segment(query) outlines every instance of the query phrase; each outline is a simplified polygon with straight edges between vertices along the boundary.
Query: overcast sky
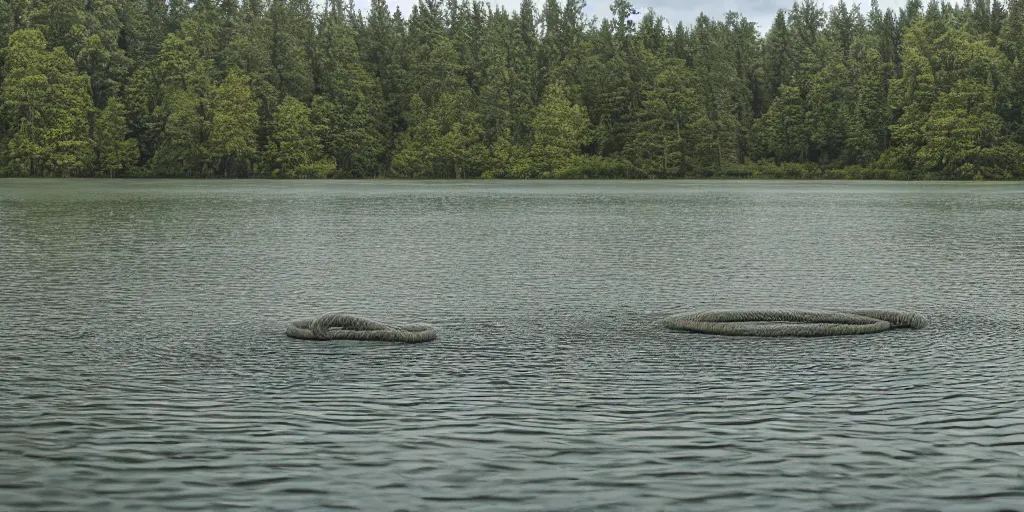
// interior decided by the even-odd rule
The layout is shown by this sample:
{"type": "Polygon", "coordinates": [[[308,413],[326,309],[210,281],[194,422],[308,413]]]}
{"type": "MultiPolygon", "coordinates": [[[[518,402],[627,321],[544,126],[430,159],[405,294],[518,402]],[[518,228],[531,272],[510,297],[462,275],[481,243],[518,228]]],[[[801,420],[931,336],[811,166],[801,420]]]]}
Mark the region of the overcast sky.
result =
{"type": "MultiPolygon", "coordinates": [[[[788,10],[793,4],[791,0],[634,0],[635,7],[641,12],[646,12],[646,8],[652,8],[667,19],[672,26],[679,22],[690,25],[701,11],[713,18],[722,19],[727,11],[736,11],[757,24],[762,33],[769,28],[777,10],[781,8],[788,10]]],[[[588,0],[586,10],[588,15],[602,18],[609,17],[611,0],[588,0]]],[[[401,7],[403,14],[408,15],[417,0],[388,0],[392,13],[396,6],[401,7]]],[[[879,0],[880,7],[884,10],[890,7],[896,10],[906,4],[905,0],[879,0]]],[[[505,6],[511,10],[518,8],[521,0],[489,0],[492,4],[505,6]]],[[[355,0],[356,7],[365,13],[369,11],[370,0],[355,0]]],[[[866,0],[861,5],[862,12],[866,12],[870,6],[870,0],[866,0]]],[[[835,5],[839,0],[823,0],[826,6],[835,5]]],[[[533,0],[538,7],[544,5],[544,0],[533,0]]],[[[846,0],[849,7],[857,2],[851,0],[846,0]]]]}

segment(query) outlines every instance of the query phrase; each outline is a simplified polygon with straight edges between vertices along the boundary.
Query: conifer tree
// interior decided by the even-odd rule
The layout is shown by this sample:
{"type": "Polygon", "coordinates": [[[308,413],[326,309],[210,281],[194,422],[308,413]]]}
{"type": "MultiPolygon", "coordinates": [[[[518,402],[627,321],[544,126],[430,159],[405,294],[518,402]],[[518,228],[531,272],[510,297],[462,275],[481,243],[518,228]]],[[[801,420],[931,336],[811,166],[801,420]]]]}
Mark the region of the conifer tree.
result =
{"type": "Polygon", "coordinates": [[[702,110],[695,89],[695,75],[682,60],[675,59],[667,63],[665,69],[657,76],[653,89],[648,92],[637,117],[637,122],[624,152],[631,162],[647,176],[659,178],[673,178],[689,176],[693,171],[694,165],[692,148],[697,140],[692,129],[697,119],[702,116],[702,110]]]}
{"type": "Polygon", "coordinates": [[[876,161],[887,144],[888,128],[891,121],[891,110],[886,103],[886,79],[889,69],[876,48],[868,46],[859,46],[854,50],[855,56],[852,71],[855,78],[855,105],[847,123],[843,162],[847,164],[869,165],[876,161]]]}
{"type": "Polygon", "coordinates": [[[0,172],[6,175],[231,177],[254,176],[305,177],[695,177],[776,174],[770,167],[796,163],[776,175],[887,175],[910,178],[991,179],[1024,177],[1024,0],[910,1],[897,10],[845,0],[825,6],[815,0],[799,0],[777,14],[764,32],[737,12],[700,14],[695,20],[666,20],[651,10],[641,15],[630,0],[609,0],[605,17],[589,17],[582,0],[520,0],[519,8],[491,6],[480,0],[418,0],[409,14],[374,0],[367,12],[357,11],[352,0],[0,0],[0,172]]]}
{"type": "Polygon", "coordinates": [[[343,17],[344,9],[327,14],[321,26],[315,56],[318,95],[313,103],[313,115],[318,122],[327,128],[322,133],[325,147],[333,158],[339,174],[348,177],[376,177],[382,174],[384,157],[388,148],[385,133],[390,128],[385,119],[385,104],[380,84],[363,66],[354,33],[343,17]]]}
{"type": "Polygon", "coordinates": [[[267,0],[269,6],[266,13],[268,28],[270,59],[273,71],[271,82],[275,88],[283,94],[292,96],[303,101],[310,101],[313,95],[314,85],[311,59],[312,61],[314,34],[313,9],[310,0],[267,0]]]}
{"type": "Polygon", "coordinates": [[[804,103],[799,88],[792,86],[785,85],[780,87],[776,97],[766,114],[757,123],[757,131],[759,135],[759,146],[765,155],[773,157],[777,164],[784,161],[797,162],[805,162],[808,156],[808,149],[811,135],[805,119],[804,103]]]}
{"type": "Polygon", "coordinates": [[[171,33],[162,45],[157,64],[158,70],[153,77],[140,76],[141,95],[157,89],[155,104],[148,127],[156,132],[156,146],[151,162],[154,173],[159,176],[207,177],[216,175],[210,164],[209,143],[211,123],[210,114],[210,102],[214,84],[214,66],[212,58],[203,56],[190,38],[183,38],[171,33]],[[148,84],[151,79],[157,83],[148,84]]]}
{"type": "Polygon", "coordinates": [[[215,161],[216,168],[226,177],[248,177],[252,170],[252,165],[257,152],[258,105],[249,86],[248,79],[240,70],[231,70],[223,82],[214,89],[210,106],[211,116],[211,128],[208,154],[215,161]]]}
{"type": "Polygon", "coordinates": [[[0,103],[4,118],[8,120],[7,131],[3,137],[4,170],[6,174],[18,176],[82,176],[90,167],[92,144],[88,131],[88,115],[91,105],[88,86],[88,77],[77,72],[73,61],[60,46],[49,51],[42,32],[35,29],[22,29],[11,34],[5,53],[4,81],[0,87],[0,103]]]}
{"type": "Polygon", "coordinates": [[[124,107],[118,98],[114,97],[108,99],[106,107],[101,111],[96,121],[94,130],[97,170],[100,176],[114,177],[132,174],[139,158],[139,147],[137,141],[129,136],[124,107]]]}
{"type": "Polygon", "coordinates": [[[528,164],[517,169],[515,177],[558,177],[569,165],[572,157],[579,155],[582,146],[588,143],[592,136],[592,130],[586,110],[579,105],[571,104],[561,83],[556,82],[548,85],[541,103],[538,107],[531,125],[533,141],[530,147],[528,164]]]}
{"type": "Polygon", "coordinates": [[[310,108],[296,99],[289,96],[278,107],[273,119],[273,132],[265,156],[273,176],[292,178],[312,178],[329,176],[335,171],[335,165],[330,162],[321,145],[321,136],[328,128],[312,121],[310,108]]]}

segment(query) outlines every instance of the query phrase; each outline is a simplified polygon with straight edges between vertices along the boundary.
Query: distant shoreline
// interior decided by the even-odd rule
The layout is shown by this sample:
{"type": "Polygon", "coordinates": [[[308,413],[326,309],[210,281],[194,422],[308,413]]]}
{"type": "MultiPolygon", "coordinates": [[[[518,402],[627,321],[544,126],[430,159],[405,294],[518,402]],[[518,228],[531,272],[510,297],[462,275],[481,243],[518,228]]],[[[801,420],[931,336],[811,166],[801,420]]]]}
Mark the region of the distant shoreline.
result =
{"type": "Polygon", "coordinates": [[[429,1],[407,11],[376,0],[368,11],[342,1],[277,0],[265,2],[124,0],[95,6],[88,2],[0,2],[0,176],[343,179],[597,179],[1024,180],[1024,86],[1024,23],[1024,2],[906,2],[905,7],[884,9],[876,3],[823,5],[811,0],[777,10],[769,26],[761,27],[734,10],[717,19],[704,14],[671,27],[661,15],[626,0],[614,1],[604,17],[586,15],[581,0],[549,1],[524,0],[517,8],[479,2],[429,1]]]}

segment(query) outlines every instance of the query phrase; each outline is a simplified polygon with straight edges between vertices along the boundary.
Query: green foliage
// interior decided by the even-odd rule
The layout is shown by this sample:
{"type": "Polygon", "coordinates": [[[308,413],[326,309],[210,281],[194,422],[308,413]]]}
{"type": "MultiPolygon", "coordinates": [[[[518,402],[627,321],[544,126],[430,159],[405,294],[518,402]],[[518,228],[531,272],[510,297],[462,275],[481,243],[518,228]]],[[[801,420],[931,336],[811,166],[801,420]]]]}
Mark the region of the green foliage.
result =
{"type": "Polygon", "coordinates": [[[125,51],[120,45],[121,31],[124,28],[120,18],[128,13],[127,2],[123,0],[91,0],[90,7],[84,14],[84,38],[80,43],[81,47],[77,54],[71,54],[76,60],[79,69],[88,75],[90,79],[93,103],[98,108],[104,108],[108,98],[118,93],[121,85],[127,80],[130,62],[125,51]]]}
{"type": "Polygon", "coordinates": [[[315,36],[311,0],[267,0],[268,7],[266,12],[267,34],[269,38],[269,52],[272,69],[271,84],[284,95],[290,95],[304,101],[310,101],[314,90],[314,83],[311,63],[315,36]]]}
{"type": "Polygon", "coordinates": [[[759,146],[763,154],[772,156],[778,162],[786,161],[801,162],[806,161],[811,136],[809,127],[806,121],[804,103],[799,88],[786,85],[779,87],[776,97],[766,114],[757,122],[757,131],[760,137],[759,146]]]}
{"type": "Polygon", "coordinates": [[[464,109],[459,95],[445,94],[439,98],[436,104],[431,108],[416,94],[410,102],[410,128],[400,142],[391,166],[398,176],[420,178],[447,178],[458,179],[478,177],[489,170],[491,156],[482,142],[480,126],[475,114],[464,109]]]}
{"type": "Polygon", "coordinates": [[[386,122],[385,103],[379,81],[363,67],[354,32],[344,19],[341,12],[335,12],[323,20],[316,55],[316,73],[319,95],[313,100],[313,114],[319,124],[325,127],[322,133],[323,143],[333,160],[337,172],[331,171],[328,175],[347,177],[378,177],[382,170],[381,161],[387,150],[385,134],[390,124],[386,122]]]}
{"type": "Polygon", "coordinates": [[[523,0],[516,11],[475,0],[422,0],[405,14],[381,0],[370,0],[369,12],[358,12],[350,0],[0,0],[0,147],[0,174],[22,176],[107,176],[353,178],[665,178],[720,177],[939,179],[1020,179],[1024,169],[1024,0],[929,3],[913,0],[900,10],[800,0],[778,13],[764,34],[737,12],[677,21],[674,29],[652,10],[640,15],[629,0],[611,0],[605,20],[587,17],[582,0],[523,0]]]}
{"type": "Polygon", "coordinates": [[[976,79],[964,79],[956,83],[948,93],[942,93],[923,127],[926,143],[916,154],[918,167],[926,174],[948,179],[971,179],[977,177],[988,179],[1009,178],[1011,170],[1019,168],[1021,161],[1019,148],[1006,145],[1002,120],[991,109],[993,94],[991,88],[976,79]]]}
{"type": "Polygon", "coordinates": [[[252,170],[252,163],[257,153],[257,130],[259,121],[256,101],[249,86],[247,77],[239,70],[232,70],[221,84],[215,88],[211,105],[211,131],[209,141],[209,156],[218,162],[217,167],[227,177],[245,176],[252,170]]]}
{"type": "Polygon", "coordinates": [[[334,172],[335,166],[328,158],[321,144],[321,136],[327,129],[325,125],[316,124],[312,121],[310,108],[290,95],[278,107],[273,119],[273,132],[264,157],[267,161],[274,177],[299,178],[309,178],[328,177],[334,172]]]}
{"type": "Polygon", "coordinates": [[[847,164],[867,165],[877,160],[887,143],[888,127],[891,122],[891,111],[886,102],[886,73],[888,69],[877,49],[862,46],[854,50],[860,52],[859,58],[854,63],[852,70],[855,76],[855,102],[848,118],[842,161],[847,164]]]}
{"type": "Polygon", "coordinates": [[[97,171],[103,176],[113,177],[132,175],[139,158],[139,146],[136,140],[128,137],[129,133],[125,117],[125,110],[123,104],[116,98],[110,98],[96,120],[94,131],[97,171]]]}
{"type": "Polygon", "coordinates": [[[40,30],[45,39],[52,48],[60,47],[65,49],[66,53],[71,56],[78,55],[82,47],[87,34],[85,23],[87,0],[32,0],[31,5],[26,10],[27,23],[25,27],[40,30]]]}
{"type": "Polygon", "coordinates": [[[210,167],[209,140],[212,121],[210,104],[214,83],[214,65],[211,58],[203,56],[190,38],[183,38],[175,34],[170,34],[161,46],[154,75],[149,75],[144,72],[138,76],[137,89],[128,91],[137,110],[144,111],[149,107],[141,103],[148,100],[152,109],[146,126],[153,135],[154,151],[149,164],[153,174],[159,176],[207,177],[214,176],[214,169],[210,167]]]}
{"type": "Polygon", "coordinates": [[[11,34],[5,53],[4,81],[0,89],[0,99],[4,118],[10,120],[3,140],[4,174],[18,176],[83,176],[91,163],[92,140],[88,136],[88,115],[90,108],[88,77],[77,72],[72,59],[60,47],[48,51],[43,33],[34,29],[22,29],[11,34]]]}
{"type": "Polygon", "coordinates": [[[159,120],[161,138],[150,163],[154,175],[159,176],[190,177],[209,177],[213,172],[208,166],[209,158],[207,142],[211,123],[205,114],[208,109],[207,103],[204,99],[181,90],[176,90],[166,94],[156,113],[159,120]]]}
{"type": "Polygon", "coordinates": [[[695,148],[699,135],[696,131],[700,122],[705,119],[706,114],[695,91],[697,84],[695,73],[680,60],[674,59],[666,63],[665,69],[656,77],[653,88],[648,91],[637,114],[630,138],[623,153],[644,176],[658,178],[672,178],[690,176],[698,165],[695,148]]]}
{"type": "Polygon", "coordinates": [[[514,177],[521,178],[552,177],[561,175],[567,172],[565,168],[573,163],[572,159],[579,155],[581,148],[592,139],[592,129],[585,107],[571,104],[566,96],[565,87],[556,81],[546,88],[543,100],[537,109],[531,124],[533,138],[525,164],[515,170],[514,177]]]}

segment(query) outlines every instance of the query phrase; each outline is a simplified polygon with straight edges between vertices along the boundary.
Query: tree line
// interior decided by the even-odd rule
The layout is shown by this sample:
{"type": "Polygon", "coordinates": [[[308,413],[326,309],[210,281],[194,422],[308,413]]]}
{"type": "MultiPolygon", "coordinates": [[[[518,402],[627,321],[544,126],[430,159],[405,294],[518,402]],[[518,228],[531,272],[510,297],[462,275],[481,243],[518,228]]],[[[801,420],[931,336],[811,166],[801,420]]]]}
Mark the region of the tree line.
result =
{"type": "Polygon", "coordinates": [[[628,0],[615,0],[604,19],[583,15],[584,0],[526,0],[514,11],[473,0],[422,0],[407,14],[375,0],[366,14],[339,0],[99,0],[0,0],[0,139],[0,175],[85,177],[628,178],[747,177],[942,179],[1010,179],[1024,177],[1024,0],[966,0],[960,5],[912,0],[897,11],[840,3],[829,9],[807,0],[779,12],[766,32],[736,12],[672,26],[652,10],[641,15],[628,0]]]}

